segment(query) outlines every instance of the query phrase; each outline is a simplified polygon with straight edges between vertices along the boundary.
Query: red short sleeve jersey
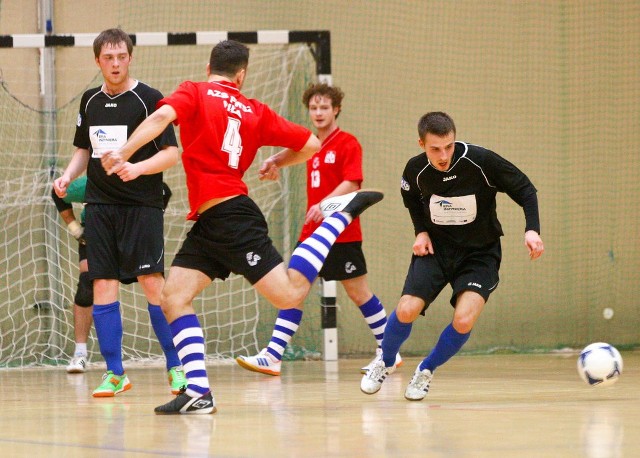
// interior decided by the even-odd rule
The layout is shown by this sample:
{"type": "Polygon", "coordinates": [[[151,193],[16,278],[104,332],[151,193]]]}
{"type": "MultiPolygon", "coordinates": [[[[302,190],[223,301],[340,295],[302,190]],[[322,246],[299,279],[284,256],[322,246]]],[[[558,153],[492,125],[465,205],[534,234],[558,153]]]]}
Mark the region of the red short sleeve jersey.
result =
{"type": "Polygon", "coordinates": [[[174,93],[160,100],[158,107],[168,103],[177,113],[176,125],[180,124],[180,136],[183,149],[182,160],[185,171],[190,205],[190,212],[187,218],[194,220],[198,218],[197,209],[208,200],[235,195],[245,195],[249,192],[242,178],[253,161],[259,148],[263,146],[279,146],[299,151],[311,136],[311,131],[280,116],[265,104],[255,99],[248,99],[242,94],[234,83],[224,81],[214,82],[193,82],[187,81],[182,83],[174,93]]]}
{"type": "MultiPolygon", "coordinates": [[[[362,149],[357,139],[352,135],[337,128],[323,142],[321,149],[307,162],[307,210],[312,206],[317,204],[336,188],[339,184],[346,180],[361,183],[363,179],[362,164],[362,149]]],[[[357,217],[337,239],[338,243],[362,241],[362,235],[360,221],[357,217]]],[[[320,223],[311,222],[304,225],[299,240],[303,240],[310,236],[320,223]]]]}

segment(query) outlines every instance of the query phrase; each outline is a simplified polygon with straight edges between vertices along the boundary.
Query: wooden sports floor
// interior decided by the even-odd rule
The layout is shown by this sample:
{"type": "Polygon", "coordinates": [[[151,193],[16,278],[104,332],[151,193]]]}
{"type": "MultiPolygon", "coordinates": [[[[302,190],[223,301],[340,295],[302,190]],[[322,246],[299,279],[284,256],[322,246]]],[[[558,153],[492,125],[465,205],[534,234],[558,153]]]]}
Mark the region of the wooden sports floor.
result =
{"type": "Polygon", "coordinates": [[[517,355],[457,356],[437,371],[426,399],[420,402],[408,402],[402,396],[419,358],[408,358],[402,368],[388,378],[377,395],[365,395],[359,391],[359,369],[367,360],[342,360],[338,362],[284,362],[282,377],[272,377],[246,371],[234,364],[210,366],[209,371],[218,407],[216,415],[190,416],[155,416],[152,408],[171,399],[162,367],[140,367],[127,370],[134,388],[113,398],[92,399],[91,390],[99,384],[102,370],[96,366],[83,375],[67,375],[63,369],[0,369],[2,419],[0,431],[0,449],[6,457],[143,457],[166,456],[203,457],[539,457],[640,457],[640,352],[623,352],[624,371],[617,385],[591,389],[579,379],[576,369],[576,355],[517,355]]]}

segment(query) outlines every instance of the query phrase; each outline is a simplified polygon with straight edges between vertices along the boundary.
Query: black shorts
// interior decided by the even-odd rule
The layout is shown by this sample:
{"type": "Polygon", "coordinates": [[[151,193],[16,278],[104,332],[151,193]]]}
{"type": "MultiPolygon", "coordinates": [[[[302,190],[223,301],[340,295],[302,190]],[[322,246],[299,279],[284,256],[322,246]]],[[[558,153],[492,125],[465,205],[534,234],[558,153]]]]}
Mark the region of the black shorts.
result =
{"type": "Polygon", "coordinates": [[[268,234],[267,222],[258,206],[247,196],[242,195],[223,202],[205,211],[194,224],[173,261],[172,266],[199,270],[213,280],[217,278],[226,279],[231,272],[244,276],[253,285],[284,260],[275,248],[268,234]]]}
{"type": "Polygon", "coordinates": [[[153,207],[101,204],[87,204],[85,218],[86,228],[85,232],[87,243],[87,256],[90,279],[117,279],[126,284],[137,281],[138,276],[161,272],[164,273],[164,253],[163,214],[162,209],[153,207]]]}
{"type": "MultiPolygon", "coordinates": [[[[329,281],[341,281],[359,277],[365,275],[367,272],[366,262],[362,248],[362,242],[348,242],[344,243],[335,243],[330,250],[323,266],[319,273],[319,277],[329,281]]],[[[298,245],[302,242],[298,242],[298,245]]]]}
{"type": "Polygon", "coordinates": [[[420,256],[413,255],[411,261],[403,289],[402,295],[410,295],[422,298],[426,303],[425,307],[421,313],[424,314],[426,310],[446,285],[451,284],[453,291],[450,301],[451,305],[455,306],[457,295],[463,291],[474,291],[481,295],[486,302],[493,291],[497,288],[499,280],[499,269],[501,261],[501,245],[499,241],[482,248],[462,248],[447,244],[434,244],[434,255],[420,256]]]}

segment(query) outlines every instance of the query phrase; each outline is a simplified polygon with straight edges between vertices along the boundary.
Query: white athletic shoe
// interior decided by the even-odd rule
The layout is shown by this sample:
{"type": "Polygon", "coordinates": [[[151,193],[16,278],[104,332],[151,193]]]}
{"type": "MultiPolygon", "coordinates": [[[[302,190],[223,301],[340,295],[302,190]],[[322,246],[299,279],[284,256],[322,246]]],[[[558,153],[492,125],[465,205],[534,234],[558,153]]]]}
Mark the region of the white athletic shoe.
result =
{"type": "MultiPolygon", "coordinates": [[[[361,374],[366,374],[368,371],[373,365],[377,360],[382,358],[382,349],[378,347],[376,350],[376,355],[372,361],[368,364],[360,369],[361,374]]],[[[397,369],[399,367],[403,365],[403,361],[399,353],[397,353],[396,356],[395,364],[394,365],[394,369],[397,369]]]]}
{"type": "Polygon", "coordinates": [[[74,356],[71,360],[69,364],[66,368],[66,373],[83,373],[86,371],[86,367],[88,362],[88,357],[85,355],[78,356],[74,356]]]}
{"type": "Polygon", "coordinates": [[[420,370],[418,365],[411,380],[405,391],[405,399],[412,401],[418,401],[423,399],[429,391],[429,386],[433,376],[433,374],[429,369],[420,370]]]}
{"type": "Polygon", "coordinates": [[[371,190],[361,190],[338,196],[330,197],[320,202],[320,208],[325,218],[338,211],[349,213],[354,219],[371,206],[381,201],[384,196],[382,192],[371,190]]]}
{"type": "Polygon", "coordinates": [[[366,394],[374,394],[380,390],[382,384],[388,375],[392,374],[395,370],[395,366],[389,367],[385,367],[384,361],[381,358],[376,360],[366,374],[362,378],[360,387],[362,392],[366,394]]]}
{"type": "Polygon", "coordinates": [[[263,348],[256,356],[240,356],[236,358],[236,362],[242,367],[249,370],[275,376],[279,376],[281,371],[281,361],[275,359],[271,354],[267,352],[267,348],[263,348]]]}

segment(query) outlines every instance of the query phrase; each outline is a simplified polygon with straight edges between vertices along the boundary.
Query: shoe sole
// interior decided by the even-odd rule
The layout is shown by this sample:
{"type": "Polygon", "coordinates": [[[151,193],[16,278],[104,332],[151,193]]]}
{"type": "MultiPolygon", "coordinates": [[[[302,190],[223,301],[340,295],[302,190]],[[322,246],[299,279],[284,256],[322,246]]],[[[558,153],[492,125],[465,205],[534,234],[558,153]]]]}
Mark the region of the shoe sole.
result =
{"type": "Polygon", "coordinates": [[[383,200],[385,194],[381,191],[376,189],[363,189],[341,196],[337,196],[336,198],[347,196],[351,194],[355,196],[345,204],[334,202],[327,205],[326,200],[331,201],[331,197],[320,202],[320,207],[323,214],[326,217],[336,211],[345,212],[351,215],[354,219],[361,215],[365,210],[383,200]],[[354,209],[354,201],[357,199],[367,198],[368,195],[370,202],[367,202],[359,208],[354,209]]]}
{"type": "Polygon", "coordinates": [[[96,393],[96,392],[92,393],[92,396],[97,398],[106,397],[114,397],[115,395],[125,391],[127,391],[132,388],[132,384],[130,382],[126,385],[120,390],[114,392],[108,391],[110,392],[100,392],[96,393]]]}
{"type": "Polygon", "coordinates": [[[262,373],[267,375],[276,376],[280,376],[280,372],[273,371],[268,369],[261,368],[253,365],[238,357],[236,361],[239,365],[245,369],[256,372],[262,373]]]}
{"type": "Polygon", "coordinates": [[[86,371],[86,369],[78,369],[74,368],[72,369],[68,369],[65,371],[69,374],[74,374],[85,373],[86,371]]]}
{"type": "Polygon", "coordinates": [[[413,399],[415,398],[410,398],[405,395],[406,396],[404,396],[406,400],[411,401],[419,401],[423,400],[426,395],[421,398],[413,399]]]}
{"type": "Polygon", "coordinates": [[[371,395],[375,394],[381,389],[381,385],[376,391],[370,392],[363,390],[361,386],[360,388],[361,390],[364,394],[371,395]]]}
{"type": "Polygon", "coordinates": [[[211,411],[207,412],[203,411],[209,409],[204,409],[188,412],[160,412],[156,411],[155,414],[158,415],[211,415],[216,413],[218,408],[214,407],[213,407],[211,411]]]}

